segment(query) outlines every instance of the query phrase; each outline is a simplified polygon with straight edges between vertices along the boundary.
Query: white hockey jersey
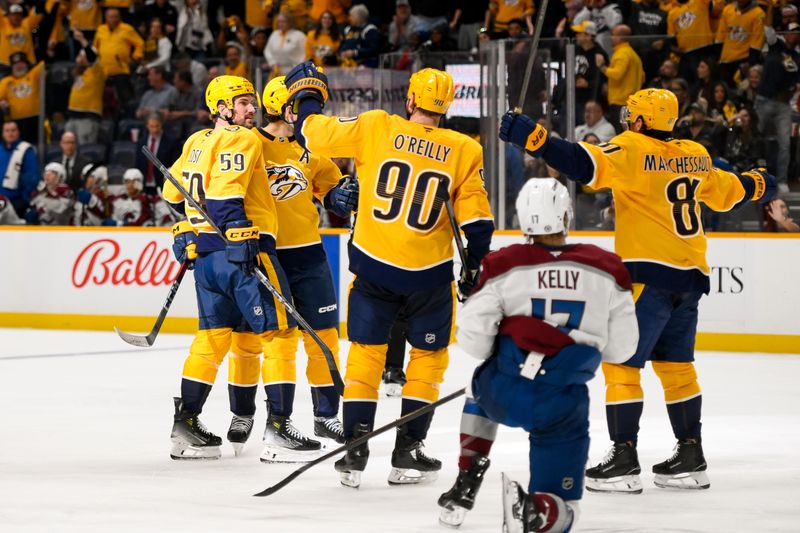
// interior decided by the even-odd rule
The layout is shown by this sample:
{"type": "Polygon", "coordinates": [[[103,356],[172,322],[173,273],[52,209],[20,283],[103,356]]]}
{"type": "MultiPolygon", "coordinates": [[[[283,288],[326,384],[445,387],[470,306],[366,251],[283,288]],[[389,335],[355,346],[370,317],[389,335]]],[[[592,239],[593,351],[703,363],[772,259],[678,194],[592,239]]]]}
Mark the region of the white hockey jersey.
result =
{"type": "MultiPolygon", "coordinates": [[[[638,328],[629,274],[618,256],[593,245],[577,244],[554,248],[519,243],[491,253],[484,258],[477,287],[465,303],[457,317],[457,340],[462,349],[476,358],[486,359],[491,355],[501,321],[506,317],[524,316],[537,318],[569,335],[575,342],[597,348],[605,362],[622,363],[634,355],[638,341],[638,328]]],[[[548,344],[549,339],[541,339],[542,344],[548,344]]]]}

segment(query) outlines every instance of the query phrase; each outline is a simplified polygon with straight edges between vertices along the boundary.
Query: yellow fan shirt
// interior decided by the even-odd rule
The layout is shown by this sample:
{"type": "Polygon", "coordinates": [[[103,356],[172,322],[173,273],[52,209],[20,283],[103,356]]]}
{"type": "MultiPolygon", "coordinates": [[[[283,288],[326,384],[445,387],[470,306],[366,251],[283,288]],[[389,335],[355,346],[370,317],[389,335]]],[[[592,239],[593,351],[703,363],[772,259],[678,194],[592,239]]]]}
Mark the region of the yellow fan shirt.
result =
{"type": "Polygon", "coordinates": [[[34,117],[40,115],[40,75],[44,66],[44,62],[40,62],[32,68],[23,76],[19,78],[9,75],[0,80],[0,99],[5,100],[9,103],[10,113],[10,118],[14,120],[34,117]]]}
{"type": "Polygon", "coordinates": [[[716,40],[723,43],[720,58],[720,63],[728,63],[748,59],[751,48],[760,51],[764,44],[765,40],[764,26],[765,20],[765,15],[762,9],[756,6],[743,13],[739,11],[737,3],[725,5],[718,27],[716,40]]]}
{"type": "Polygon", "coordinates": [[[710,45],[714,42],[714,35],[711,30],[709,10],[712,0],[690,0],[684,4],[677,4],[669,11],[667,21],[668,25],[667,34],[676,37],[678,48],[685,53],[710,45]]]}

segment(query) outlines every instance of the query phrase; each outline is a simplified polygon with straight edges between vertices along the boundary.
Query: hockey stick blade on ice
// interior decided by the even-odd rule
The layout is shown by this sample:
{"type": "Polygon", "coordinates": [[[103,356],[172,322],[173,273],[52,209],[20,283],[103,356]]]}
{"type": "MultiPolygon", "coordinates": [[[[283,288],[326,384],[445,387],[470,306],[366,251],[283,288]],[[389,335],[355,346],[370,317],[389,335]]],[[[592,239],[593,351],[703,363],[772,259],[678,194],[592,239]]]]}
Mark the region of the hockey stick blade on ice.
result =
{"type": "Polygon", "coordinates": [[[400,418],[337,448],[318,458],[310,462],[306,463],[289,475],[274,485],[258,493],[253,495],[257,497],[263,497],[271,495],[280,490],[302,474],[313,467],[327,460],[362,444],[374,437],[400,425],[404,424],[420,416],[425,414],[454,399],[459,397],[465,393],[465,389],[462,388],[430,404],[405,415],[400,418]]]}
{"type": "MultiPolygon", "coordinates": [[[[339,396],[343,395],[344,389],[344,383],[331,350],[295,308],[269,280],[264,272],[257,268],[253,271],[259,282],[282,304],[286,310],[296,321],[313,339],[323,352],[333,383],[334,388],[339,396]]],[[[163,175],[166,179],[172,183],[185,199],[212,228],[224,242],[228,242],[226,236],[210,217],[206,211],[191,195],[152,152],[146,146],[142,146],[142,152],[163,175]]]]}
{"type": "Polygon", "coordinates": [[[531,48],[519,96],[518,105],[514,110],[517,113],[522,113],[526,94],[529,86],[532,73],[535,62],[535,58],[538,48],[541,32],[548,3],[548,0],[542,0],[537,15],[531,46],[531,48]]]}
{"type": "Polygon", "coordinates": [[[151,347],[154,343],[176,294],[183,278],[188,268],[188,262],[183,262],[175,280],[171,286],[166,299],[151,331],[145,336],[136,335],[122,331],[116,327],[114,329],[120,338],[127,343],[139,347],[151,347]]]}

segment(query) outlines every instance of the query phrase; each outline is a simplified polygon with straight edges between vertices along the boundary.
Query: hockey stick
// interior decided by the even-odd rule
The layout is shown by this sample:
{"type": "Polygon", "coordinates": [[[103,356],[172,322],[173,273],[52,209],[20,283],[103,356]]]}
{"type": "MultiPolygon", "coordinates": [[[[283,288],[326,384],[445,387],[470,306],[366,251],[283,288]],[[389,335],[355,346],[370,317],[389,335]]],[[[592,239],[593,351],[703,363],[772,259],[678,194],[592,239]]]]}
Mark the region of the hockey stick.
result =
{"type": "MultiPolygon", "coordinates": [[[[330,349],[293,306],[269,280],[262,270],[257,267],[254,272],[259,282],[284,306],[286,310],[297,322],[314,340],[324,354],[336,392],[341,396],[344,391],[344,383],[338,369],[333,355],[330,349]]],[[[167,180],[171,182],[187,201],[207,222],[223,241],[227,242],[225,235],[204,209],[188,192],[155,155],[146,146],[142,146],[142,152],[159,170],[167,180]]]]}
{"type": "Polygon", "coordinates": [[[289,475],[274,485],[253,495],[259,497],[263,497],[271,495],[287,485],[306,471],[319,464],[327,460],[362,444],[366,442],[370,439],[391,429],[408,422],[435,409],[440,406],[464,394],[466,388],[462,388],[430,404],[409,413],[373,431],[355,439],[310,462],[306,463],[289,475]]]}
{"type": "Polygon", "coordinates": [[[131,345],[141,347],[151,347],[154,343],[180,285],[189,265],[188,261],[182,263],[177,276],[171,286],[166,299],[151,331],[145,336],[136,335],[122,331],[114,326],[115,331],[122,340],[131,345]]]}
{"type": "Polygon", "coordinates": [[[522,113],[525,98],[530,81],[535,61],[535,57],[538,50],[541,32],[548,3],[548,0],[542,0],[537,16],[535,28],[525,74],[519,96],[518,105],[514,110],[517,113],[522,113]]]}
{"type": "Polygon", "coordinates": [[[444,201],[449,221],[452,229],[460,259],[462,263],[462,267],[466,272],[467,268],[466,253],[460,233],[459,227],[457,222],[453,205],[449,196],[447,196],[444,201]]]}

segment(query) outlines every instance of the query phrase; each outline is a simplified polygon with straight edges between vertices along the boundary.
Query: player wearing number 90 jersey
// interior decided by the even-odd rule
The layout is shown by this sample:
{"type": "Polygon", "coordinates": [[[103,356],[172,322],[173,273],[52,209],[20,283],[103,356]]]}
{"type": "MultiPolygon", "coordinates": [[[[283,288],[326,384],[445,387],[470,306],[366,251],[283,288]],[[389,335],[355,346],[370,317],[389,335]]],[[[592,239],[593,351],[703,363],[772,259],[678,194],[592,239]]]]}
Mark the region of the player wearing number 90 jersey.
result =
{"type": "Polygon", "coordinates": [[[503,118],[499,137],[519,145],[579,183],[613,190],[617,213],[615,247],[631,275],[640,335],[636,353],[623,364],[602,363],[607,387],[607,420],[614,447],[607,461],[587,471],[587,489],[599,491],[642,492],[636,446],[643,405],[640,370],[650,360],[664,387],[668,413],[679,448],[672,458],[653,467],[658,487],[705,488],[709,486],[701,444],[701,394],[693,363],[699,299],[709,291],[709,269],[706,259],[706,239],[700,217],[700,201],[715,211],[728,211],[751,201],[768,201],[774,193],[775,181],[763,168],[737,174],[714,168],[705,147],[691,141],[670,139],[679,110],[676,95],[662,89],[646,89],[632,94],[623,109],[629,130],[598,146],[549,138],[545,129],[528,118],[509,111],[503,118]]]}
{"type": "MultiPolygon", "coordinates": [[[[482,146],[464,135],[437,127],[453,98],[453,81],[448,73],[426,68],[411,76],[406,106],[409,120],[376,109],[352,118],[327,117],[320,114],[321,104],[327,97],[327,79],[310,61],[296,67],[285,79],[296,113],[295,136],[312,153],[328,157],[354,157],[360,186],[357,214],[350,250],[350,270],[357,275],[350,291],[347,324],[351,347],[347,361],[343,414],[346,439],[372,427],[390,329],[399,311],[409,320],[407,337],[412,347],[403,390],[402,415],[436,400],[447,364],[454,309],[453,272],[453,236],[443,201],[448,195],[453,201],[456,217],[468,238],[468,270],[477,270],[480,261],[487,251],[494,224],[482,178],[482,146]]],[[[418,451],[430,423],[430,416],[421,416],[398,430],[389,483],[420,482],[428,472],[438,470],[441,464],[418,451]],[[410,468],[422,472],[422,477],[408,478],[403,471],[410,468]]],[[[360,447],[335,464],[345,484],[357,486],[366,463],[365,449],[360,447]]]]}

